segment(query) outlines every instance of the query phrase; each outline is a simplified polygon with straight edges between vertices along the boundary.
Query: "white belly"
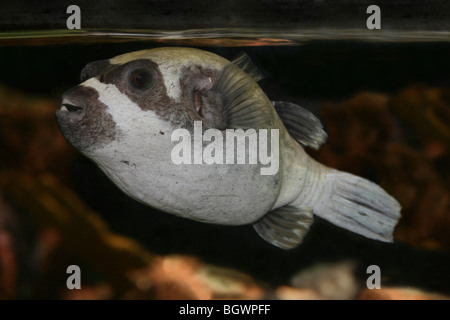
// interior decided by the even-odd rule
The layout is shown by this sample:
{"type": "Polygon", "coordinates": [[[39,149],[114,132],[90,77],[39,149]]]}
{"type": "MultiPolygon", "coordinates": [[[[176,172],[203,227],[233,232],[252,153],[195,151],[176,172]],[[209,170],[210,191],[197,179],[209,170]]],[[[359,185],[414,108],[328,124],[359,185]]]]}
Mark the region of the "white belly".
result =
{"type": "Polygon", "coordinates": [[[120,141],[120,146],[115,142],[105,147],[100,153],[114,155],[114,161],[103,161],[93,158],[114,183],[130,196],[148,205],[163,211],[195,220],[205,222],[229,225],[240,225],[253,223],[273,208],[280,189],[279,175],[261,175],[260,165],[256,164],[174,164],[171,158],[171,149],[175,144],[167,133],[162,136],[159,132],[138,152],[121,148],[125,141],[120,141]],[[153,143],[157,140],[159,145],[153,143]]]}

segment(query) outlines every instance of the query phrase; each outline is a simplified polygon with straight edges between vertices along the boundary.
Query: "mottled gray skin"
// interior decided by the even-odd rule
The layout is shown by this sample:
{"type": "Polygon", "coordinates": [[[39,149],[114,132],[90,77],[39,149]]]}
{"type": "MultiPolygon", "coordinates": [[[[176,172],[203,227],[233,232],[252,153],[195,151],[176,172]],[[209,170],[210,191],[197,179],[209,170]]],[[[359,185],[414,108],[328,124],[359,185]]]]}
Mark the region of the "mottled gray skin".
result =
{"type": "Polygon", "coordinates": [[[240,68],[229,65],[229,61],[206,51],[186,48],[159,48],[126,54],[110,59],[88,64],[82,72],[82,84],[66,92],[61,109],[57,113],[57,120],[67,140],[98,165],[114,183],[130,196],[148,205],[169,213],[204,222],[228,225],[254,224],[255,229],[265,240],[284,249],[291,249],[300,243],[311,225],[314,214],[350,231],[381,241],[393,241],[392,233],[400,215],[400,205],[379,186],[362,178],[321,165],[309,157],[299,143],[317,147],[325,141],[326,135],[317,119],[305,109],[294,105],[293,109],[278,110],[297,141],[290,135],[270,101],[251,76],[246,75],[240,68]],[[170,151],[180,142],[171,140],[172,131],[183,127],[193,133],[194,121],[202,121],[203,129],[214,128],[224,131],[232,123],[255,129],[279,129],[279,169],[275,175],[261,175],[261,164],[173,164],[170,151]],[[252,102],[239,112],[232,111],[226,83],[233,83],[237,78],[244,81],[237,86],[245,89],[245,102],[252,102]],[[150,85],[142,89],[130,85],[130,73],[142,68],[149,72],[150,85]],[[298,131],[292,132],[298,124],[303,127],[298,131]],[[252,123],[255,112],[260,118],[252,123]],[[305,127],[300,120],[314,125],[305,127]]]}
{"type": "MultiPolygon", "coordinates": [[[[90,63],[81,74],[86,81],[65,93],[63,102],[83,107],[81,111],[69,112],[60,110],[57,114],[58,121],[66,138],[84,154],[95,161],[99,166],[125,193],[142,202],[163,211],[200,221],[230,225],[241,225],[255,222],[273,208],[281,188],[282,162],[277,175],[261,176],[260,165],[239,164],[207,165],[174,165],[170,157],[172,148],[179,142],[171,142],[171,135],[174,129],[187,127],[192,133],[194,121],[202,121],[204,130],[209,128],[226,129],[226,123],[221,108],[221,98],[219,93],[209,92],[223,68],[229,61],[205,51],[183,48],[161,48],[127,54],[111,59],[107,65],[103,60],[100,64],[90,63]],[[134,89],[128,84],[127,75],[129,71],[141,67],[152,69],[154,77],[154,85],[144,92],[134,89]],[[197,92],[202,92],[196,100],[201,99],[201,114],[196,112],[195,101],[197,92]],[[98,130],[98,123],[92,119],[102,119],[102,127],[109,130],[98,130]]],[[[282,137],[290,137],[284,133],[282,137]]]]}

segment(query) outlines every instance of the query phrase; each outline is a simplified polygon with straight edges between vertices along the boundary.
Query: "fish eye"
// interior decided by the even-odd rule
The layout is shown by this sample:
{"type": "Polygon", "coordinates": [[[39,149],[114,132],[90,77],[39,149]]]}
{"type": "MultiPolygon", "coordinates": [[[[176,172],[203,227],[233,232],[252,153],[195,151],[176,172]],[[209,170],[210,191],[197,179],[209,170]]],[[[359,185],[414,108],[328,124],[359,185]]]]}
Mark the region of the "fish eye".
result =
{"type": "Polygon", "coordinates": [[[128,80],[131,86],[137,89],[143,90],[147,90],[148,89],[152,86],[154,78],[152,73],[150,69],[144,68],[139,68],[134,70],[133,70],[129,73],[128,78],[128,80]]]}

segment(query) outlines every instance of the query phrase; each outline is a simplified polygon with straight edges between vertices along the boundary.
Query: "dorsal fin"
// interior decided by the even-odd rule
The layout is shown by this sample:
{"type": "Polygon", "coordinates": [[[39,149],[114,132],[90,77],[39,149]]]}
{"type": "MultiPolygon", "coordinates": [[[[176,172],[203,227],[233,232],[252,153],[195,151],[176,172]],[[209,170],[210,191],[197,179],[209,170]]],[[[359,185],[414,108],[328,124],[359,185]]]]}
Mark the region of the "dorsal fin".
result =
{"type": "Polygon", "coordinates": [[[326,140],[327,136],[319,119],[309,111],[293,103],[280,101],[273,101],[273,105],[278,114],[289,133],[299,142],[304,146],[308,146],[317,150],[326,140]]]}
{"type": "Polygon", "coordinates": [[[261,81],[264,77],[262,73],[261,73],[248,55],[244,53],[240,53],[232,62],[234,64],[246,73],[256,82],[261,81]]]}
{"type": "Polygon", "coordinates": [[[253,128],[271,128],[274,124],[275,112],[271,105],[271,103],[253,79],[234,63],[230,62],[224,68],[211,90],[220,93],[223,103],[223,109],[226,120],[226,128],[240,128],[244,129],[253,128]]]}

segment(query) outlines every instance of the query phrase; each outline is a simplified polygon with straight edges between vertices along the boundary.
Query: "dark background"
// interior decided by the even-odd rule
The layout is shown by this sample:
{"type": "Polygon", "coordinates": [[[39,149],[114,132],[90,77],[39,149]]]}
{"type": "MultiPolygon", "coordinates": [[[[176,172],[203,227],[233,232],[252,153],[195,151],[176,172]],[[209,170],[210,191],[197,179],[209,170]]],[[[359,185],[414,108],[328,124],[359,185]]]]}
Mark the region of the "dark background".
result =
{"type": "MultiPolygon", "coordinates": [[[[363,279],[367,265],[375,264],[380,266],[387,283],[394,285],[408,285],[450,293],[450,258],[448,252],[421,250],[402,243],[386,244],[366,239],[338,228],[318,218],[301,246],[291,251],[283,251],[268,244],[257,235],[251,226],[231,227],[202,224],[155,211],[139,204],[124,195],[88,160],[80,156],[73,165],[71,183],[79,195],[106,220],[113,230],[136,239],[150,250],[161,254],[178,253],[195,254],[207,262],[239,269],[261,280],[276,284],[286,284],[296,271],[319,262],[354,260],[359,262],[359,274],[363,279]]],[[[313,109],[317,100],[345,100],[358,92],[367,90],[393,94],[410,85],[449,86],[450,48],[449,41],[429,42],[396,42],[330,41],[310,41],[298,46],[280,47],[202,47],[230,59],[243,50],[247,52],[267,77],[260,84],[272,100],[287,100],[308,105],[313,109]]],[[[256,28],[263,30],[290,28],[326,28],[340,30],[347,28],[365,29],[365,10],[371,1],[142,1],[133,0],[124,2],[112,1],[93,2],[81,1],[76,2],[82,9],[82,28],[121,28],[185,30],[191,28],[256,28]]],[[[161,45],[152,42],[104,43],[87,43],[69,44],[62,42],[52,45],[3,45],[0,38],[0,83],[28,93],[59,98],[64,91],[79,82],[79,73],[86,62],[113,57],[118,54],[161,45]]],[[[382,9],[382,28],[386,30],[448,31],[450,22],[450,1],[392,1],[375,3],[382,9]]],[[[4,32],[45,29],[64,29],[67,16],[65,9],[73,2],[57,1],[12,1],[2,4],[0,30],[4,32]]]]}
{"type": "Polygon", "coordinates": [[[402,29],[415,30],[437,30],[448,31],[450,23],[450,2],[443,0],[430,0],[426,1],[410,0],[384,1],[358,0],[305,0],[301,1],[289,0],[215,0],[211,1],[203,0],[182,1],[172,0],[156,0],[144,1],[140,0],[120,1],[115,0],[93,1],[82,0],[74,1],[56,1],[20,0],[16,1],[3,1],[0,22],[0,29],[9,31],[13,30],[42,29],[57,29],[66,28],[66,9],[69,5],[76,4],[82,9],[82,29],[99,28],[166,29],[171,30],[195,28],[219,28],[242,27],[277,28],[319,28],[328,27],[332,29],[359,28],[366,25],[366,10],[369,5],[377,5],[381,8],[383,28],[394,30],[402,29]]]}
{"type": "MultiPolygon", "coordinates": [[[[358,271],[363,280],[368,264],[380,265],[385,284],[411,285],[449,293],[450,256],[445,252],[417,249],[401,243],[387,244],[369,240],[338,228],[318,218],[301,246],[291,251],[284,251],[270,245],[260,238],[251,226],[231,227],[203,224],[158,212],[133,201],[116,188],[90,161],[80,156],[73,165],[71,182],[77,192],[87,204],[101,215],[114,231],[130,236],[146,246],[150,250],[161,254],[178,253],[195,254],[209,263],[236,268],[248,273],[260,280],[275,284],[285,284],[296,271],[319,262],[329,262],[355,259],[359,264],[358,271]]],[[[449,45],[445,43],[368,43],[355,41],[317,42],[312,41],[301,46],[289,47],[241,47],[233,48],[213,47],[203,48],[231,58],[243,50],[251,56],[266,76],[261,85],[271,99],[281,99],[304,104],[313,109],[316,100],[344,100],[361,91],[367,90],[394,94],[408,85],[419,84],[434,86],[449,86],[449,45]]],[[[51,96],[58,100],[62,92],[79,82],[79,71],[88,61],[106,58],[134,50],[153,47],[152,43],[137,43],[38,46],[28,47],[14,46],[3,48],[0,54],[0,82],[29,93],[51,96]]]]}

